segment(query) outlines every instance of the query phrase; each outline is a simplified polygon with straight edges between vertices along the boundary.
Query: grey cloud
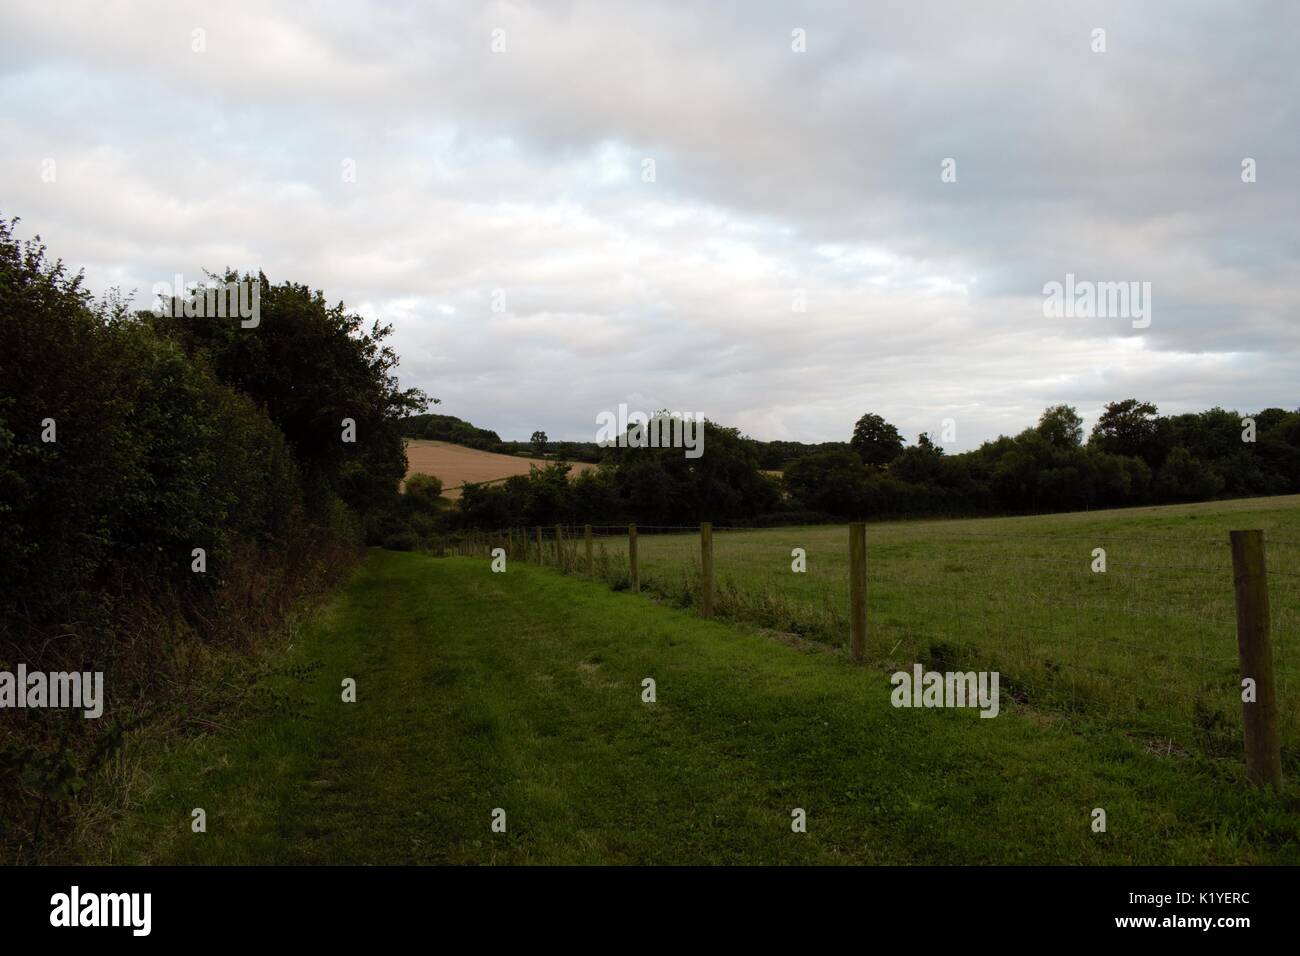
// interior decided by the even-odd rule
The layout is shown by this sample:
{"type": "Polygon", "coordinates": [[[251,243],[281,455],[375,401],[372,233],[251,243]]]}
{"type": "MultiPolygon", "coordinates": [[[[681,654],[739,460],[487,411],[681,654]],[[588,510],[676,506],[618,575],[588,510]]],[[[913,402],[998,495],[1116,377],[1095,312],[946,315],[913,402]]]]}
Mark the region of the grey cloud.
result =
{"type": "Polygon", "coordinates": [[[3,212],[20,215],[69,261],[85,264],[93,287],[147,288],[177,271],[258,266],[394,322],[405,380],[445,399],[441,409],[518,438],[539,426],[555,436],[589,438],[595,413],[635,397],[742,425],[760,437],[843,439],[862,410],[886,413],[909,436],[956,416],[961,448],[1029,424],[1047,403],[1073,401],[1089,416],[1106,400],[1137,394],[1165,407],[1295,405],[1300,199],[1291,171],[1300,152],[1292,5],[1194,6],[1179,3],[1070,5],[678,3],[440,4],[139,4],[117,7],[19,2],[0,10],[3,212]],[[1120,320],[1045,320],[1041,287],[1069,271],[1084,279],[1152,281],[1156,317],[1140,332],[1120,320]],[[59,160],[58,184],[39,182],[42,158],[59,160]],[[958,183],[939,183],[940,160],[957,158],[958,183]],[[1240,182],[1241,157],[1259,161],[1259,182],[1240,182]],[[808,53],[790,52],[791,28],[808,29],[808,53]],[[1089,51],[1091,28],[1107,29],[1108,52],[1089,51]],[[491,54],[490,30],[505,28],[508,52],[491,54]],[[358,182],[340,182],[342,159],[356,159],[358,182]],[[207,53],[190,52],[193,28],[207,30],[207,53]],[[495,288],[507,290],[507,314],[489,310],[495,288]],[[642,158],[656,160],[657,182],[641,182],[642,158]],[[806,289],[808,311],[791,311],[793,289],[806,289]]]}

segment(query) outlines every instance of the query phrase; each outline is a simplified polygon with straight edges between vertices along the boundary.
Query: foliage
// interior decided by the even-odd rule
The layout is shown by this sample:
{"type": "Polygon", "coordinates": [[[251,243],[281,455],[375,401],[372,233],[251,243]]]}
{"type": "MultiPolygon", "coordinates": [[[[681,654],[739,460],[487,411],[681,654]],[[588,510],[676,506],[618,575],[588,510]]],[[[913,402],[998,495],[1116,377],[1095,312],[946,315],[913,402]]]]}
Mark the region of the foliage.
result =
{"type": "Polygon", "coordinates": [[[1082,443],[1083,431],[1083,421],[1074,408],[1068,405],[1062,404],[1047,408],[1040,418],[1037,427],[1038,434],[1053,448],[1064,449],[1076,448],[1082,443]]]}
{"type": "Polygon", "coordinates": [[[855,424],[850,444],[854,451],[858,453],[864,463],[875,466],[883,466],[889,464],[901,452],[904,442],[896,427],[886,421],[879,415],[872,413],[865,413],[855,424]]]}
{"type": "Polygon", "coordinates": [[[572,481],[568,480],[569,464],[560,460],[532,470],[528,476],[514,476],[499,484],[466,484],[462,491],[458,520],[463,526],[487,528],[565,523],[640,521],[649,524],[678,524],[703,520],[745,520],[775,511],[781,501],[779,484],[759,471],[750,446],[737,430],[706,422],[702,426],[704,455],[689,459],[682,448],[611,448],[601,467],[587,471],[572,481]]]}
{"type": "Polygon", "coordinates": [[[421,473],[413,475],[405,482],[405,494],[409,497],[420,500],[436,508],[442,499],[443,482],[435,476],[421,473]]]}
{"type": "Polygon", "coordinates": [[[400,389],[395,370],[399,358],[385,342],[393,329],[376,321],[367,328],[365,320],[341,304],[328,305],[322,292],[289,281],[272,286],[264,275],[226,273],[225,282],[255,282],[261,284],[259,325],[246,329],[241,322],[215,316],[175,317],[170,314],[151,317],[158,328],[183,346],[195,361],[209,367],[218,379],[250,397],[281,430],[304,474],[314,513],[333,492],[362,514],[396,492],[406,466],[401,420],[408,414],[424,410],[429,399],[417,389],[400,389]],[[343,421],[355,422],[355,441],[343,441],[343,421]]]}
{"type": "Polygon", "coordinates": [[[1090,443],[1101,450],[1110,453],[1142,458],[1153,466],[1159,457],[1157,407],[1153,404],[1131,398],[1118,402],[1108,403],[1091,433],[1090,443]]]}
{"type": "MultiPolygon", "coordinates": [[[[245,328],[237,318],[177,317],[130,311],[116,293],[96,302],[61,261],[50,261],[40,239],[17,240],[14,220],[0,219],[0,638],[0,666],[22,662],[34,670],[103,671],[111,691],[103,720],[59,723],[57,711],[40,711],[0,728],[0,760],[14,772],[0,775],[0,850],[13,843],[31,845],[50,828],[120,742],[120,729],[146,699],[153,706],[186,688],[185,669],[195,647],[220,646],[251,652],[301,601],[355,560],[363,514],[395,502],[406,464],[399,422],[425,398],[398,386],[386,326],[363,327],[361,319],[299,284],[263,284],[260,324],[245,328]],[[356,421],[357,443],[341,441],[341,419],[356,421]]],[[[438,492],[428,485],[409,498],[412,520],[432,521],[438,492]]]]}
{"type": "Polygon", "coordinates": [[[1046,408],[1036,425],[1014,437],[1002,436],[966,453],[949,455],[924,432],[913,447],[894,443],[898,429],[874,415],[863,415],[857,437],[876,435],[867,453],[877,464],[864,463],[861,443],[761,443],[709,422],[703,458],[687,460],[680,449],[603,448],[600,467],[568,481],[567,458],[499,484],[467,486],[458,513],[445,515],[438,528],[597,523],[685,524],[703,520],[768,526],[794,514],[800,522],[913,516],[1041,513],[1298,492],[1300,488],[1300,413],[1273,408],[1256,413],[1257,441],[1243,442],[1242,415],[1217,408],[1196,414],[1160,417],[1155,405],[1133,399],[1111,403],[1084,445],[1082,418],[1074,407],[1062,404],[1046,408]],[[758,470],[776,456],[787,462],[779,481],[758,470]]]}
{"type": "Polygon", "coordinates": [[[454,416],[435,414],[417,414],[404,418],[398,427],[405,437],[449,442],[482,450],[496,450],[502,441],[496,432],[476,427],[454,416]]]}

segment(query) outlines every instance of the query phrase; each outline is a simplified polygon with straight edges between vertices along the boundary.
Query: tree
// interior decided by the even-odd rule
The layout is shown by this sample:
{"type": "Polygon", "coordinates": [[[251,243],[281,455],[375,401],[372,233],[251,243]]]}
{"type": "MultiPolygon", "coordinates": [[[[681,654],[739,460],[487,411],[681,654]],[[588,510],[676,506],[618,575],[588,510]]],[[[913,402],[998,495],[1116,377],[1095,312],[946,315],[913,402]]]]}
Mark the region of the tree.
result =
{"type": "Polygon", "coordinates": [[[1037,427],[1038,434],[1053,447],[1059,449],[1077,448],[1081,445],[1083,434],[1083,423],[1075,408],[1065,404],[1048,407],[1041,415],[1037,427]]]}
{"type": "Polygon", "coordinates": [[[919,435],[915,446],[904,448],[890,464],[889,474],[905,482],[922,485],[938,482],[944,467],[944,453],[942,448],[934,443],[927,432],[919,435]]]}
{"type": "Polygon", "coordinates": [[[436,508],[441,500],[443,488],[443,482],[435,476],[423,473],[418,473],[411,476],[405,483],[405,494],[413,500],[417,500],[426,505],[436,508]]]}
{"type": "Polygon", "coordinates": [[[903,439],[897,428],[875,413],[866,413],[856,422],[850,444],[865,464],[882,467],[894,460],[903,449],[903,439]]]}
{"type": "Polygon", "coordinates": [[[221,580],[226,559],[239,547],[268,547],[263,557],[272,573],[278,568],[274,547],[296,530],[302,490],[285,438],[258,403],[217,380],[206,361],[192,361],[183,348],[112,296],[96,304],[60,261],[49,263],[39,239],[23,243],[13,237],[13,221],[0,220],[0,490],[0,647],[18,639],[44,641],[40,629],[48,624],[70,640],[112,632],[117,595],[156,588],[181,608],[192,607],[221,580]],[[203,547],[209,575],[192,574],[189,558],[194,547],[203,547]],[[44,439],[46,423],[58,433],[44,439]],[[21,630],[9,630],[21,618],[21,630]]]}
{"type": "Polygon", "coordinates": [[[1091,433],[1089,443],[1106,452],[1143,458],[1151,465],[1159,456],[1156,440],[1158,432],[1158,417],[1157,408],[1154,404],[1132,398],[1108,404],[1091,433]]]}
{"type": "Polygon", "coordinates": [[[841,517],[857,517],[864,511],[868,490],[867,474],[859,457],[848,451],[825,451],[804,457],[791,465],[784,473],[784,481],[791,494],[803,507],[841,517]]]}
{"type": "Polygon", "coordinates": [[[265,275],[226,273],[222,280],[260,285],[260,322],[254,329],[214,314],[180,318],[165,310],[161,317],[144,311],[139,317],[183,345],[186,351],[225,383],[249,396],[280,428],[302,470],[316,511],[325,509],[332,493],[361,513],[396,495],[407,466],[401,427],[403,417],[426,409],[429,399],[418,389],[400,389],[396,373],[398,356],[385,342],[393,327],[367,322],[340,303],[330,306],[322,293],[297,282],[270,283],[265,275]],[[351,420],[353,441],[341,440],[344,420],[351,420]]]}
{"type": "Polygon", "coordinates": [[[699,458],[687,458],[682,448],[612,448],[610,461],[615,473],[615,483],[631,514],[644,516],[642,520],[665,524],[683,519],[691,521],[747,518],[767,513],[779,505],[779,494],[774,484],[760,472],[751,446],[735,428],[724,427],[706,420],[696,426],[696,437],[705,453],[699,458]]]}
{"type": "Polygon", "coordinates": [[[1223,489],[1223,480],[1212,470],[1208,468],[1185,448],[1176,446],[1170,453],[1158,474],[1156,485],[1158,495],[1163,499],[1179,501],[1202,500],[1212,498],[1223,489]]]}
{"type": "Polygon", "coordinates": [[[536,454],[540,456],[544,455],[548,440],[547,434],[544,431],[538,430],[532,433],[530,441],[536,454]]]}

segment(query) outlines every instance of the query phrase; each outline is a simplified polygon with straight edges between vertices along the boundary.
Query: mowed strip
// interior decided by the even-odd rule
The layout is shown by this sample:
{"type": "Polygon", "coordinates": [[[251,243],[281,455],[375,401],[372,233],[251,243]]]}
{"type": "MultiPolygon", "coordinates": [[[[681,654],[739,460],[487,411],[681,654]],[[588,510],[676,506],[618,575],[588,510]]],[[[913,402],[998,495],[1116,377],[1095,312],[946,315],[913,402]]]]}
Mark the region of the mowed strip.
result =
{"type": "Polygon", "coordinates": [[[1005,701],[1001,717],[980,720],[976,711],[894,709],[886,673],[849,664],[839,653],[796,649],[744,627],[715,622],[551,570],[513,563],[505,574],[492,574],[488,561],[375,551],[351,585],[288,654],[286,664],[320,663],[307,680],[271,688],[299,701],[242,721],[229,731],[185,743],[145,760],[148,797],[125,817],[112,840],[116,862],[283,863],[1202,863],[1297,862],[1295,809],[1185,761],[1152,756],[1119,735],[1084,737],[1033,722],[1005,701]],[[207,833],[190,832],[193,807],[207,810],[207,833]],[[357,680],[357,703],[341,702],[342,679],[357,680]],[[1092,832],[1092,810],[1106,809],[1107,833],[1092,832]],[[643,679],[656,681],[657,702],[642,702],[643,679]],[[807,813],[807,833],[791,831],[796,807],[807,813]],[[496,808],[506,811],[506,833],[490,829],[496,808]]]}
{"type": "MultiPolygon", "coordinates": [[[[406,447],[408,462],[407,478],[414,474],[421,473],[436,476],[443,482],[445,498],[460,498],[462,486],[468,482],[494,483],[516,475],[527,475],[532,467],[542,468],[555,462],[551,460],[523,458],[484,451],[440,441],[420,440],[408,440],[406,447]]],[[[573,463],[570,470],[571,476],[596,466],[590,463],[573,463]]]]}

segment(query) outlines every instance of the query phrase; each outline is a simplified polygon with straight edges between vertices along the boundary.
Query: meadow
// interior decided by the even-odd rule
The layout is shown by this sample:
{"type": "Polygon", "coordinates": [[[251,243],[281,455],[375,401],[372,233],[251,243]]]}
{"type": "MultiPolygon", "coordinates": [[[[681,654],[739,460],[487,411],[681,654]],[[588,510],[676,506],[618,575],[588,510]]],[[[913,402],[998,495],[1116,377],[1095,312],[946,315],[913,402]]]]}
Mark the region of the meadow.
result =
{"type": "Polygon", "coordinates": [[[83,829],[78,845],[86,862],[236,864],[1027,864],[1300,863],[1300,802],[1245,787],[1233,767],[1151,750],[1119,733],[1078,734],[1015,705],[988,721],[971,711],[892,708],[886,675],[809,641],[797,647],[746,625],[716,620],[535,565],[513,562],[506,573],[492,573],[486,557],[439,557],[374,550],[353,580],[285,652],[258,689],[271,706],[233,719],[195,739],[148,745],[114,768],[132,782],[120,811],[83,829]],[[356,679],[356,703],[340,700],[344,678],[356,679]],[[206,832],[191,827],[193,807],[206,810],[206,832]],[[1099,808],[1107,813],[1104,833],[1092,826],[1099,808]],[[654,703],[643,696],[647,677],[656,682],[654,703]],[[803,833],[793,828],[797,810],[807,817],[803,833]]]}
{"type": "Polygon", "coordinates": [[[1295,666],[1297,499],[1277,498],[1129,511],[1003,519],[869,525],[869,645],[861,666],[843,652],[847,613],[847,529],[833,526],[716,532],[717,615],[698,615],[698,535],[641,530],[641,594],[629,593],[624,536],[599,537],[594,580],[582,574],[581,542],[566,534],[559,565],[516,555],[496,574],[482,538],[445,556],[374,550],[338,596],[262,666],[248,706],[188,739],[145,738],[112,762],[117,805],[88,806],[74,844],[82,862],[159,863],[744,864],[1219,864],[1300,863],[1300,797],[1296,784],[1295,666]],[[1242,757],[1228,529],[1263,528],[1267,535],[1287,779],[1281,795],[1249,786],[1242,757]],[[935,669],[995,668],[1003,675],[999,715],[983,720],[977,710],[892,707],[889,671],[916,663],[935,669]],[[807,550],[807,573],[790,571],[794,547],[807,550]],[[1095,547],[1107,550],[1106,573],[1091,571],[1095,547]],[[194,833],[190,814],[202,807],[208,829],[194,833]],[[347,678],[356,681],[355,703],[339,692],[347,678]]]}
{"type": "MultiPolygon", "coordinates": [[[[1294,646],[1300,619],[1300,497],[1291,496],[1046,516],[868,524],[868,661],[879,668],[907,668],[917,661],[937,670],[983,668],[1000,670],[1003,690],[1045,721],[1118,726],[1152,749],[1241,760],[1240,684],[1229,529],[1265,530],[1284,765],[1300,770],[1300,662],[1294,646]],[[1105,550],[1106,572],[1093,571],[1097,547],[1105,550]]],[[[714,531],[714,556],[718,614],[833,647],[843,647],[848,635],[848,535],[844,525],[714,531]],[[794,548],[806,551],[806,573],[792,571],[794,548]]],[[[699,602],[699,532],[642,528],[638,530],[641,588],[681,607],[699,602]]],[[[626,529],[597,529],[598,571],[617,587],[626,587],[626,529]]]]}

